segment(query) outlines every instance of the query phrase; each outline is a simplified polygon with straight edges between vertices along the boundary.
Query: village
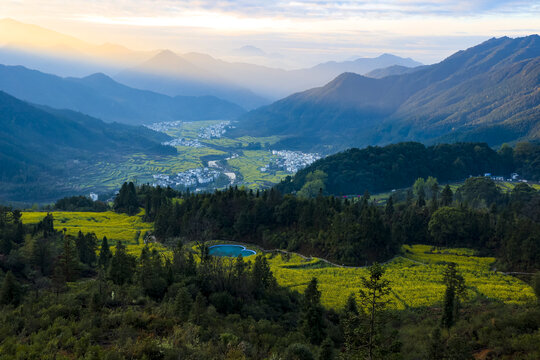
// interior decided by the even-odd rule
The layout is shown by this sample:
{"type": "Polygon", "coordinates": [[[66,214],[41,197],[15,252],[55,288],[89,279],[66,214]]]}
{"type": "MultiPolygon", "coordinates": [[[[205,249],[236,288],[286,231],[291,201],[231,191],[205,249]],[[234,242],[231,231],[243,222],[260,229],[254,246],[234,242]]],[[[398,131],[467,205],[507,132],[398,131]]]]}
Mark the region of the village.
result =
{"type": "Polygon", "coordinates": [[[175,175],[171,175],[159,174],[153,175],[154,181],[153,186],[158,186],[165,187],[169,186],[177,188],[180,187],[190,188],[198,190],[208,187],[223,177],[227,178],[221,171],[211,168],[205,167],[203,168],[197,168],[188,170],[184,172],[180,172],[175,175]]]}
{"type": "Polygon", "coordinates": [[[208,139],[206,140],[220,138],[224,135],[227,130],[228,129],[233,128],[230,121],[224,121],[217,124],[202,128],[199,132],[198,137],[202,139],[208,139]]]}
{"type": "Polygon", "coordinates": [[[271,162],[266,166],[259,169],[262,172],[266,172],[278,170],[282,170],[293,174],[306,167],[310,165],[317,160],[321,159],[321,155],[317,153],[304,153],[299,151],[279,150],[272,150],[272,155],[277,156],[277,158],[271,162]]]}

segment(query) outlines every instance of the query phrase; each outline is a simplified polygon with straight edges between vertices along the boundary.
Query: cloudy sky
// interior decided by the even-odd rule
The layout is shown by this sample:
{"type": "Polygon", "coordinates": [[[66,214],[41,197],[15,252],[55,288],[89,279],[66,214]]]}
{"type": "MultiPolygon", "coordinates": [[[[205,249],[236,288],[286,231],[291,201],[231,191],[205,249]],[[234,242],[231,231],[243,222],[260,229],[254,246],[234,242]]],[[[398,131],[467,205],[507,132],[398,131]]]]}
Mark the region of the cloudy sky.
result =
{"type": "Polygon", "coordinates": [[[328,60],[342,60],[362,56],[375,56],[385,52],[413,58],[425,63],[436,62],[458,50],[466,48],[492,37],[509,36],[513,37],[540,33],[540,0],[493,1],[485,0],[390,0],[371,2],[365,1],[281,0],[223,0],[217,1],[193,0],[0,0],[0,16],[39,25],[97,43],[114,42],[139,50],[166,48],[181,52],[198,51],[224,57],[240,56],[232,50],[248,45],[256,46],[268,54],[266,58],[258,53],[259,62],[274,63],[290,67],[305,66],[328,60]]]}

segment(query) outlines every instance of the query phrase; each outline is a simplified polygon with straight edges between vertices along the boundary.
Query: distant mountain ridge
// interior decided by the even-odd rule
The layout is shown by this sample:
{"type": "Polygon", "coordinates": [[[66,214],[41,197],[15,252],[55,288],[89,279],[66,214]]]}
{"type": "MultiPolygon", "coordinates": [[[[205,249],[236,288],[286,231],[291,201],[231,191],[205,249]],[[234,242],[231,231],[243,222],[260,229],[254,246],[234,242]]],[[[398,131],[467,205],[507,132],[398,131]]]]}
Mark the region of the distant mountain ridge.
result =
{"type": "Polygon", "coordinates": [[[234,119],[245,111],[240,106],[211,96],[191,97],[184,97],[180,96],[172,97],[150,91],[134,89],[116,82],[105,74],[95,74],[82,78],[63,78],[18,66],[8,66],[0,65],[0,89],[18,98],[33,103],[58,108],[63,108],[81,112],[110,122],[115,121],[130,124],[140,124],[164,121],[187,120],[234,119]]]}
{"type": "Polygon", "coordinates": [[[476,141],[484,141],[494,144],[521,139],[534,139],[540,137],[540,94],[538,90],[540,83],[540,36],[534,35],[516,39],[504,38],[492,39],[469,49],[458,52],[438,64],[423,67],[410,73],[374,79],[351,73],[342,74],[324,86],[295,94],[267,106],[244,115],[237,131],[246,131],[252,136],[280,135],[289,137],[281,144],[304,149],[317,149],[330,152],[352,146],[361,146],[410,140],[430,142],[464,140],[474,136],[476,141]]]}
{"type": "Polygon", "coordinates": [[[420,70],[423,66],[410,67],[399,65],[392,65],[392,66],[376,69],[369,72],[364,75],[367,77],[376,78],[378,79],[383,78],[388,76],[401,75],[414,72],[420,70]]]}
{"type": "MultiPolygon", "coordinates": [[[[294,93],[325,84],[343,72],[355,72],[360,75],[376,69],[396,65],[410,67],[421,65],[412,59],[385,54],[372,58],[359,58],[353,61],[327,62],[309,68],[290,70],[241,62],[230,62],[217,59],[207,54],[195,53],[178,54],[169,50],[157,51],[134,51],[121,46],[107,43],[100,45],[89,44],[74,37],[62,34],[33,25],[23,23],[10,19],[0,19],[0,44],[4,45],[0,50],[0,63],[11,65],[19,65],[62,76],[71,76],[82,77],[98,72],[103,72],[118,81],[135,88],[153,91],[171,96],[215,96],[240,105],[249,110],[253,109],[294,93]],[[26,33],[30,35],[21,37],[17,33],[26,33]]],[[[262,53],[255,48],[248,46],[242,49],[250,54],[262,53]]]]}
{"type": "Polygon", "coordinates": [[[161,52],[146,62],[136,67],[122,72],[114,77],[119,81],[134,87],[143,88],[171,95],[189,93],[193,94],[208,93],[240,104],[249,109],[269,104],[271,99],[279,98],[293,93],[324,84],[344,72],[352,72],[363,74],[373,70],[389,66],[396,65],[407,67],[414,67],[423,65],[411,59],[386,54],[373,58],[359,58],[353,61],[323,63],[310,68],[294,70],[286,70],[245,63],[232,63],[217,59],[205,54],[192,53],[184,54],[177,54],[167,50],[161,52]]]}

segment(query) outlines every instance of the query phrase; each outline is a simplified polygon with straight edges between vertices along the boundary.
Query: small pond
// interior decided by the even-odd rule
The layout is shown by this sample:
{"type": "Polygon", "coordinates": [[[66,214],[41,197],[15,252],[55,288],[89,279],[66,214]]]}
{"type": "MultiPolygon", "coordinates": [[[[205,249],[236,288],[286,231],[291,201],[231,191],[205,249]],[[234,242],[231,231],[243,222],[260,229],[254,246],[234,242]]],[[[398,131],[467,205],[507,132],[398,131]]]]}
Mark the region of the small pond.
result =
{"type": "Polygon", "coordinates": [[[216,245],[209,247],[209,254],[214,256],[225,257],[236,257],[239,255],[245,257],[257,254],[254,250],[247,249],[246,247],[239,245],[231,245],[225,244],[223,245],[216,245]]]}

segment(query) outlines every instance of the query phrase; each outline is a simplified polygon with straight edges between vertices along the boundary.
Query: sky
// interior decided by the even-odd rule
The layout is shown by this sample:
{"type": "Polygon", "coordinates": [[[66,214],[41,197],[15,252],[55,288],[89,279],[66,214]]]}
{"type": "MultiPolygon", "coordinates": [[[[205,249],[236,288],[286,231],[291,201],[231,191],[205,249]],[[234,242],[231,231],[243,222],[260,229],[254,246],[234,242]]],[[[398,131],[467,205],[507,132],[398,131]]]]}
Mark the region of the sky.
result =
{"type": "Polygon", "coordinates": [[[540,33],[540,0],[493,1],[485,0],[385,0],[381,1],[267,0],[221,0],[217,1],[195,0],[0,0],[0,18],[9,17],[19,21],[35,24],[96,43],[118,43],[137,50],[169,49],[180,52],[201,52],[228,59],[242,60],[290,68],[307,66],[330,60],[346,60],[358,57],[371,57],[386,53],[412,58],[426,64],[438,62],[455,52],[475,45],[492,37],[508,36],[515,37],[540,33]],[[263,50],[250,57],[235,50],[249,44],[263,50]]]}

